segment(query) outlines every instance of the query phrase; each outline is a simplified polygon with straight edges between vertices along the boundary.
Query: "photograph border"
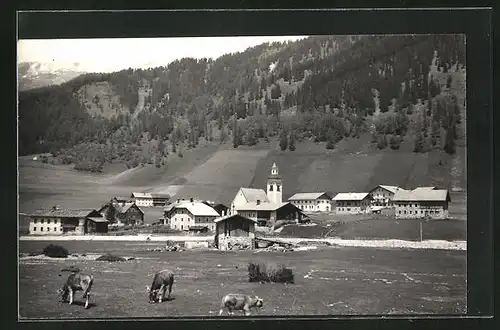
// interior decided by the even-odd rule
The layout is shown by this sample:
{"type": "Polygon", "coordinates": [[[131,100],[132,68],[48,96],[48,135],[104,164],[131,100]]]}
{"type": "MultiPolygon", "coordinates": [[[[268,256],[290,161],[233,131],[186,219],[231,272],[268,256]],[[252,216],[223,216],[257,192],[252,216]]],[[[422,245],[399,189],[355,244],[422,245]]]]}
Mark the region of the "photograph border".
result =
{"type": "MultiPolygon", "coordinates": [[[[251,10],[129,11],[27,12],[19,13],[18,37],[24,39],[34,38],[39,39],[53,38],[154,37],[296,35],[395,34],[450,34],[462,33],[466,35],[467,57],[467,109],[475,109],[467,114],[467,213],[481,220],[467,222],[467,300],[468,314],[479,318],[464,318],[476,322],[480,317],[493,315],[493,161],[492,61],[491,11],[487,9],[467,9],[361,10],[329,10],[251,10]],[[139,20],[148,24],[129,24],[139,20]],[[190,25],[184,23],[190,21],[197,23],[190,25]]],[[[410,318],[412,325],[427,326],[431,319],[440,320],[461,318],[441,315],[415,316],[358,316],[256,317],[250,319],[267,323],[276,320],[287,323],[292,320],[302,320],[299,326],[304,327],[308,323],[357,319],[362,324],[374,318],[381,320],[390,319],[407,324],[410,318]]],[[[153,327],[161,326],[160,322],[167,320],[177,327],[185,320],[195,320],[201,324],[205,322],[216,322],[218,328],[234,326],[236,321],[241,326],[240,320],[210,317],[175,317],[167,319],[155,318],[149,324],[153,327]]],[[[121,319],[110,318],[96,323],[108,329],[116,324],[113,320],[129,321],[144,320],[139,318],[121,319]]],[[[14,292],[9,292],[8,297],[15,297],[15,318],[17,318],[17,272],[15,272],[14,292]]],[[[45,321],[32,321],[18,320],[25,326],[32,327],[45,321]]],[[[85,319],[66,319],[80,324],[96,321],[85,319]]],[[[17,203],[9,194],[4,200],[10,203],[10,208],[17,203]]],[[[46,322],[53,326],[62,320],[46,322]]],[[[17,262],[17,254],[12,253],[14,262],[17,262]]],[[[12,242],[12,246],[17,246],[17,242],[12,242]]]]}

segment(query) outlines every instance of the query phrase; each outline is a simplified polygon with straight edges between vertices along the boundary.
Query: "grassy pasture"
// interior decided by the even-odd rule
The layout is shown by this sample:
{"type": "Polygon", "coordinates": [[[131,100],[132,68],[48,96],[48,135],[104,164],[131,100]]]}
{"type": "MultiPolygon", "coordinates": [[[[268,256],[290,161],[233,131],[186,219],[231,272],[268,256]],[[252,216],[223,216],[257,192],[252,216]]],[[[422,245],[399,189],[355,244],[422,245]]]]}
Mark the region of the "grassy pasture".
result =
{"type": "MultiPolygon", "coordinates": [[[[344,315],[422,313],[456,314],[465,312],[466,286],[465,278],[466,256],[464,251],[391,250],[355,248],[328,248],[319,250],[287,253],[263,252],[255,254],[250,251],[236,252],[205,251],[163,252],[144,252],[145,247],[153,247],[155,243],[111,242],[63,242],[70,253],[111,252],[123,256],[135,256],[135,260],[118,263],[92,261],[38,260],[21,260],[19,267],[20,281],[20,317],[25,318],[97,318],[122,317],[217,316],[223,294],[234,292],[256,294],[265,299],[264,307],[253,315],[344,315]],[[85,310],[81,304],[81,293],[75,297],[80,304],[71,306],[58,302],[56,291],[62,284],[64,278],[59,276],[61,268],[73,265],[95,276],[91,309],[85,310]],[[293,269],[295,276],[295,285],[248,283],[247,265],[249,261],[264,262],[272,265],[283,264],[293,269]],[[173,300],[153,305],[148,304],[145,289],[150,283],[154,272],[169,267],[177,274],[173,289],[173,300]]],[[[20,247],[21,252],[41,251],[49,242],[22,241],[20,247]]]]}

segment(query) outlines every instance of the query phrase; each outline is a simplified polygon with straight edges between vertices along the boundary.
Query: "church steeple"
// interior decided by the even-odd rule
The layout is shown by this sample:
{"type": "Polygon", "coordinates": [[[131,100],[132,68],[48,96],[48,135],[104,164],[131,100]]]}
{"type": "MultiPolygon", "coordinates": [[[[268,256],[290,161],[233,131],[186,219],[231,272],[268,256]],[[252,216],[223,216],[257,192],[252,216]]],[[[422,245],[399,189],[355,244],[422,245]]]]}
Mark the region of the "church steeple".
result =
{"type": "Polygon", "coordinates": [[[274,161],[272,166],[270,176],[268,177],[267,184],[267,195],[270,202],[275,203],[282,203],[282,181],[280,176],[278,167],[274,161]]]}

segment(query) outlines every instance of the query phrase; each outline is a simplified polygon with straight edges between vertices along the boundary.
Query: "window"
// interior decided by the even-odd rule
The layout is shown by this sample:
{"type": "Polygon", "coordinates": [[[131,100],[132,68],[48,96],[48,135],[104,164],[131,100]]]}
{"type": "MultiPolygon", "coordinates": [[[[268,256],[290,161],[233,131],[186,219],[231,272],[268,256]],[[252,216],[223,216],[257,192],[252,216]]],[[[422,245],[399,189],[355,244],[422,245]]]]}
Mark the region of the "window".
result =
{"type": "Polygon", "coordinates": [[[401,210],[399,210],[398,213],[401,214],[401,210]]]}
{"type": "Polygon", "coordinates": [[[277,191],[280,191],[280,185],[277,185],[277,191]]]}
{"type": "Polygon", "coordinates": [[[48,219],[47,222],[49,225],[51,223],[51,219],[48,219]]]}
{"type": "Polygon", "coordinates": [[[63,230],[61,226],[59,229],[59,231],[62,231],[63,230]]]}
{"type": "Polygon", "coordinates": [[[269,185],[269,191],[273,191],[273,185],[269,185]]]}
{"type": "Polygon", "coordinates": [[[41,219],[41,223],[43,224],[44,223],[44,219],[41,219]]]}
{"type": "Polygon", "coordinates": [[[407,214],[407,211],[405,209],[404,214],[407,214]]]}
{"type": "Polygon", "coordinates": [[[43,231],[43,227],[42,228],[41,226],[40,231],[43,231]]]}
{"type": "Polygon", "coordinates": [[[57,229],[58,228],[54,227],[54,231],[57,231],[57,229]]]}
{"type": "Polygon", "coordinates": [[[350,211],[352,209],[348,208],[347,207],[346,211],[350,211]]]}
{"type": "Polygon", "coordinates": [[[35,227],[33,227],[33,231],[36,231],[37,228],[35,227]]]}

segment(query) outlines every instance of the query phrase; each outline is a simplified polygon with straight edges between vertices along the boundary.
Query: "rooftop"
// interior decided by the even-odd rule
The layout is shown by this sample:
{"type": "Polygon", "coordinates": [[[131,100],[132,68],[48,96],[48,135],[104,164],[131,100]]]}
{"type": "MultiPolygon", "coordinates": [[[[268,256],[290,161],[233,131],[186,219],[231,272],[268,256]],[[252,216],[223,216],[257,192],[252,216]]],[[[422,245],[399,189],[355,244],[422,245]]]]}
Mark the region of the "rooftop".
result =
{"type": "Polygon", "coordinates": [[[256,201],[259,200],[262,202],[268,202],[267,194],[266,193],[263,189],[247,188],[240,188],[241,191],[246,199],[248,203],[254,202],[258,202],[256,201]]]}
{"type": "Polygon", "coordinates": [[[339,193],[331,200],[338,201],[350,201],[357,200],[359,201],[364,199],[370,194],[368,193],[339,193]]]}
{"type": "Polygon", "coordinates": [[[292,205],[294,205],[288,202],[276,203],[266,202],[262,202],[258,205],[256,202],[252,202],[244,205],[239,206],[234,208],[237,211],[274,211],[279,209],[288,204],[292,205]]]}
{"type": "Polygon", "coordinates": [[[228,215],[221,217],[218,218],[213,221],[216,223],[223,221],[226,221],[232,219],[243,219],[254,222],[256,223],[257,221],[256,220],[245,217],[239,214],[231,214],[233,215],[228,215]]]}
{"type": "Polygon", "coordinates": [[[371,190],[372,191],[379,187],[391,192],[391,193],[395,193],[400,190],[406,190],[397,186],[387,185],[378,185],[371,190]]]}
{"type": "MultiPolygon", "coordinates": [[[[316,192],[314,193],[297,193],[290,197],[288,200],[315,200],[323,196],[324,195],[326,195],[326,192],[316,192]]],[[[326,197],[329,199],[330,199],[328,196],[326,197]]]]}
{"type": "Polygon", "coordinates": [[[443,190],[421,189],[415,189],[411,191],[399,191],[393,196],[393,201],[451,201],[450,195],[448,190],[443,190]]]}
{"type": "Polygon", "coordinates": [[[65,218],[82,218],[87,217],[93,213],[98,211],[94,209],[87,208],[89,209],[40,209],[28,215],[34,217],[44,217],[65,218]]]}
{"type": "Polygon", "coordinates": [[[214,216],[218,218],[219,214],[216,210],[202,202],[183,202],[173,206],[171,209],[178,208],[186,208],[189,212],[195,216],[214,216]]]}

